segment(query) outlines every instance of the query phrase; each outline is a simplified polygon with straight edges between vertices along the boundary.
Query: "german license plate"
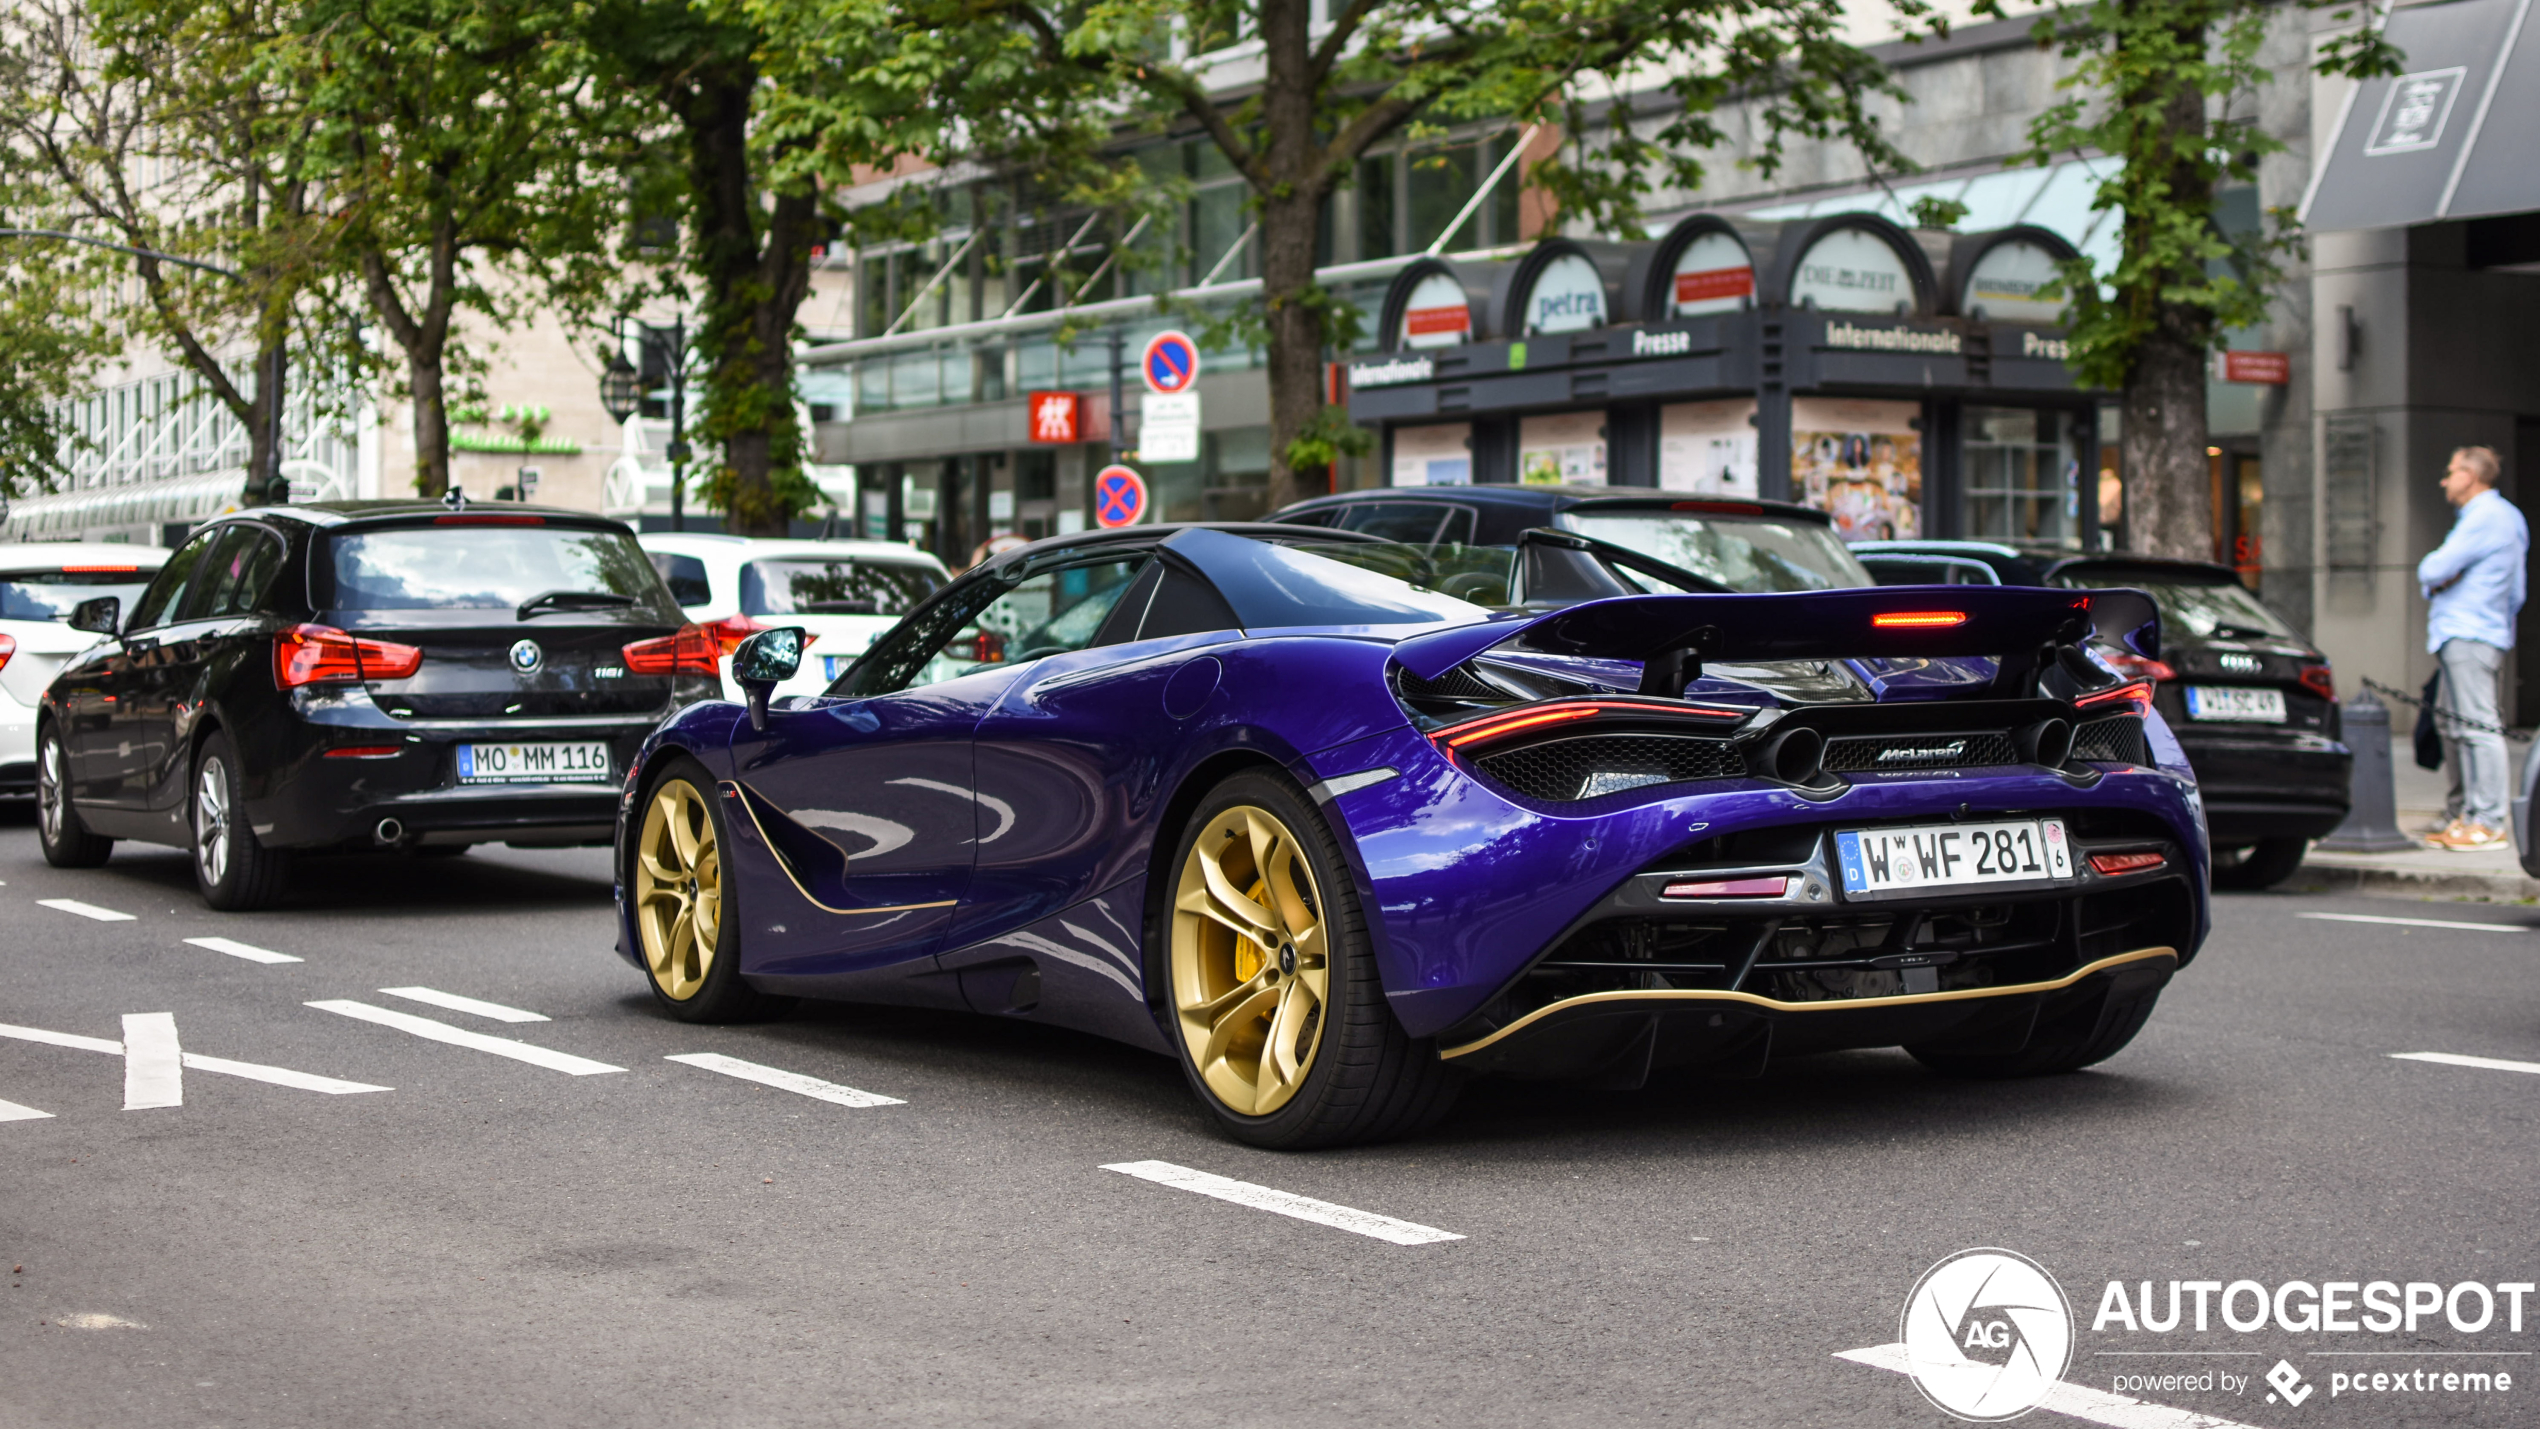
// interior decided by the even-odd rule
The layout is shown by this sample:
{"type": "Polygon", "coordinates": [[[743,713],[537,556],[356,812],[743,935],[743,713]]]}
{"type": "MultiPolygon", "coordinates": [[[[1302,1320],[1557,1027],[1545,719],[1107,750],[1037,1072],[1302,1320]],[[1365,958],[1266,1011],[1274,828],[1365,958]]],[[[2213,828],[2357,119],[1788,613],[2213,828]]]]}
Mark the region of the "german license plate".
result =
{"type": "Polygon", "coordinates": [[[2074,867],[2065,828],[2059,819],[1986,822],[1837,832],[1836,843],[1844,891],[1854,898],[1872,898],[1994,884],[2036,882],[2073,877],[2074,867]]]}
{"type": "Polygon", "coordinates": [[[834,681],[847,666],[851,665],[856,657],[852,656],[826,655],[822,657],[824,678],[834,681]]]}
{"type": "Polygon", "coordinates": [[[611,777],[611,760],[606,742],[495,743],[462,744],[457,747],[458,783],[467,784],[526,782],[608,782],[611,777]]]}
{"type": "Polygon", "coordinates": [[[2187,713],[2194,720],[2283,723],[2287,717],[2283,693],[2278,688],[2218,687],[2189,685],[2185,692],[2187,713]]]}

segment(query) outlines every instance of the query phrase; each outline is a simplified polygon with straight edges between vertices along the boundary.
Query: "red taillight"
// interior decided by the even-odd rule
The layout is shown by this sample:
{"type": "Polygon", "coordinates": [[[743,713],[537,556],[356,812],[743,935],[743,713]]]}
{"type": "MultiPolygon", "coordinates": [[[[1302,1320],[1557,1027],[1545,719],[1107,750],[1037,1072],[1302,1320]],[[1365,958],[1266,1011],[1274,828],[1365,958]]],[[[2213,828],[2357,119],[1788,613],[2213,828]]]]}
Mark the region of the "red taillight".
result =
{"type": "Polygon", "coordinates": [[[2102,875],[2115,875],[2164,866],[2167,856],[2158,852],[2127,852],[2123,853],[2094,853],[2089,856],[2089,861],[2094,870],[2102,875]]]}
{"type": "Polygon", "coordinates": [[[365,746],[348,746],[327,750],[323,757],[337,759],[372,759],[392,757],[402,752],[401,745],[369,745],[365,746]]]}
{"type": "Polygon", "coordinates": [[[1749,707],[1719,707],[1611,699],[1528,706],[1501,715],[1481,717],[1443,729],[1430,736],[1450,750],[1528,730],[1603,715],[1654,715],[1680,719],[1687,717],[1709,721],[1743,722],[1754,713],[1749,707]]]}
{"type": "Polygon", "coordinates": [[[2164,662],[2121,651],[2102,651],[2100,656],[2124,679],[2157,683],[2176,679],[2176,670],[2164,662]]]}
{"type": "Polygon", "coordinates": [[[286,689],[318,683],[401,679],[413,676],[419,669],[424,653],[420,648],[392,642],[355,637],[335,628],[301,623],[277,634],[274,651],[275,675],[278,687],[286,689]]]}
{"type": "Polygon", "coordinates": [[[1662,888],[1662,896],[1668,898],[1779,897],[1787,893],[1788,876],[1773,876],[1726,880],[1670,883],[1662,888]]]}
{"type": "Polygon", "coordinates": [[[128,564],[118,565],[95,565],[65,565],[60,569],[65,573],[137,573],[138,569],[137,565],[128,564]]]}
{"type": "Polygon", "coordinates": [[[1468,744],[1496,738],[1525,729],[1592,717],[1600,712],[1595,706],[1568,706],[1529,712],[1484,722],[1446,733],[1442,742],[1450,748],[1460,748],[1468,744]]]}
{"type": "MultiPolygon", "coordinates": [[[[735,614],[719,620],[704,623],[699,627],[715,640],[722,655],[729,656],[751,635],[767,629],[778,628],[744,614],[735,614]]],[[[818,636],[806,631],[802,646],[806,650],[817,641],[818,636]]]]}
{"type": "Polygon", "coordinates": [[[1876,612],[1873,617],[1873,628],[1892,629],[1928,629],[1956,627],[1965,623],[1967,615],[1959,611],[1876,612]]]}
{"type": "Polygon", "coordinates": [[[2325,664],[2302,665],[2299,672],[2299,683],[2325,700],[2334,701],[2336,697],[2332,666],[2325,664]]]}
{"type": "Polygon", "coordinates": [[[2114,704],[2125,704],[2136,714],[2149,713],[2152,703],[2154,687],[2149,681],[2139,681],[2111,689],[2082,696],[2073,701],[2076,710],[2087,710],[2114,704]]]}
{"type": "Polygon", "coordinates": [[[719,663],[723,650],[708,627],[691,622],[670,635],[632,643],[623,647],[622,654],[629,673],[647,675],[700,675],[711,678],[719,675],[719,663]]]}
{"type": "Polygon", "coordinates": [[[0,669],[4,669],[8,662],[16,654],[17,644],[14,638],[5,634],[0,634],[0,669]]]}

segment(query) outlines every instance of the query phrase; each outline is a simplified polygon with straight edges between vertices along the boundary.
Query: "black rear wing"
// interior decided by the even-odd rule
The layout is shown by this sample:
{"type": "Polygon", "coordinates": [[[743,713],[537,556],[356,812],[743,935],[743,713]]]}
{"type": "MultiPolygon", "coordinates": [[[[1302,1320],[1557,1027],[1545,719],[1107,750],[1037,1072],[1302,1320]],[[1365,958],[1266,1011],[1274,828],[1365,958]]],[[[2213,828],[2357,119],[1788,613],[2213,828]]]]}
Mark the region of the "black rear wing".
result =
{"type": "Polygon", "coordinates": [[[1673,692],[1643,685],[1647,693],[1677,693],[1704,661],[1740,663],[1858,658],[1991,657],[2004,661],[2003,680],[2023,682],[2061,647],[2078,647],[2095,638],[2149,659],[2160,655],[2159,615],[2150,595],[2131,589],[2074,590],[2032,587],[1896,586],[1785,594],[1649,595],[1592,601],[1533,619],[1506,618],[1410,637],[1395,646],[1396,663],[1421,680],[1435,680],[1461,662],[1504,643],[1550,654],[1644,662],[1671,667],[1673,692]]]}

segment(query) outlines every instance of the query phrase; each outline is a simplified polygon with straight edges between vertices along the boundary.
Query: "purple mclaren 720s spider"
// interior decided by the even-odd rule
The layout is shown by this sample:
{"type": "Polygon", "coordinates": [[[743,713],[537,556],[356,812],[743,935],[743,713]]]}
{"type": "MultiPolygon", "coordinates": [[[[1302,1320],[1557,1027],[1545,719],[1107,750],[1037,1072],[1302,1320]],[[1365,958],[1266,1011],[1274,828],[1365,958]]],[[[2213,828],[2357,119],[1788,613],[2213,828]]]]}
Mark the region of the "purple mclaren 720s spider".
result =
{"type": "Polygon", "coordinates": [[[2099,651],[2158,656],[2158,616],[2138,591],[1950,586],[1749,592],[1570,532],[1533,531],[1515,547],[1412,546],[1311,527],[1221,524],[1141,527],[1047,539],[1000,555],[957,579],[860,653],[831,654],[825,695],[769,699],[813,652],[798,629],[763,630],[733,654],[746,702],[700,701],[665,721],[625,777],[617,835],[621,948],[673,1017],[703,1023],[765,1016],[793,996],[957,1010],[1075,1027],[1174,1057],[1216,1120],[1243,1142],[1293,1149],[1403,1136],[1434,1122],[1473,1073],[1630,1088],[1671,1066],[1751,1076],[1779,1055],[1895,1045],[1937,1070],[1982,1078],[2057,1073],[2106,1059],[2130,1041],[2207,931],[2207,835],[2192,772],[2143,685],[2117,675],[2099,651]]]}

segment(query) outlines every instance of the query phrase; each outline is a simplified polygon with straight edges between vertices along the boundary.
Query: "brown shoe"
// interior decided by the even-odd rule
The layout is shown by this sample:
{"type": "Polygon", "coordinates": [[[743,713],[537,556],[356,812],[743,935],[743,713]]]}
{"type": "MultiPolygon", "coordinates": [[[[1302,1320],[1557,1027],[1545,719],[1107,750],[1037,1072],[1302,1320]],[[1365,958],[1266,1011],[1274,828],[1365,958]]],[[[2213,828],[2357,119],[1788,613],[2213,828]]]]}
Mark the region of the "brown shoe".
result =
{"type": "Polygon", "coordinates": [[[2452,847],[2452,842],[2463,834],[2468,826],[2465,820],[2456,818],[2447,823],[2444,827],[2425,837],[2425,842],[2431,849],[2448,849],[2452,847]]]}
{"type": "Polygon", "coordinates": [[[2503,831],[2480,824],[2464,822],[2459,832],[2444,839],[2440,846],[2453,852],[2478,852],[2504,848],[2510,845],[2509,836],[2503,831]]]}

